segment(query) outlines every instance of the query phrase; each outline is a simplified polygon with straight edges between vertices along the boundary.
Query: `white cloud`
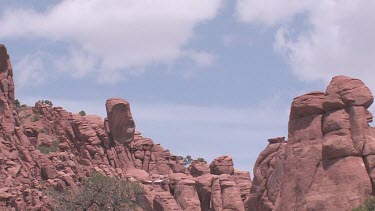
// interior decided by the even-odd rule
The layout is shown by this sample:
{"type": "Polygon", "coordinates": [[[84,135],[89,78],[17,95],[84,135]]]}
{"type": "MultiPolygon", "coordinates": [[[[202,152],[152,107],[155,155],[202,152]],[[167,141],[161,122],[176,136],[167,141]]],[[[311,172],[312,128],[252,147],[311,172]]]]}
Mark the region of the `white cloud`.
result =
{"type": "Polygon", "coordinates": [[[191,52],[186,52],[186,55],[196,64],[201,67],[207,67],[213,65],[214,61],[215,61],[215,57],[213,54],[203,51],[189,51],[191,52]]]}
{"type": "Polygon", "coordinates": [[[239,0],[237,6],[238,15],[242,21],[246,21],[250,23],[261,22],[267,26],[274,26],[277,30],[275,37],[275,49],[282,55],[291,66],[295,74],[302,80],[322,80],[326,81],[335,75],[346,75],[360,78],[366,82],[375,91],[375,44],[374,40],[375,34],[373,9],[375,8],[375,1],[369,0],[322,0],[318,2],[309,0],[305,1],[276,0],[272,1],[250,0],[239,0]],[[305,26],[301,28],[301,20],[305,26]],[[296,14],[304,14],[302,17],[296,14]]]}
{"type": "Polygon", "coordinates": [[[67,73],[70,73],[73,78],[82,78],[88,73],[94,70],[95,66],[95,58],[93,58],[93,56],[86,52],[79,50],[81,49],[74,48],[76,49],[70,49],[68,55],[57,59],[54,61],[54,65],[58,68],[59,71],[67,73]]]}
{"type": "MultiPolygon", "coordinates": [[[[182,1],[168,0],[73,0],[64,0],[44,12],[21,9],[7,9],[0,19],[0,38],[40,38],[67,43],[72,49],[78,50],[78,53],[71,53],[70,57],[62,59],[62,63],[68,62],[73,77],[81,77],[91,71],[95,71],[92,67],[95,63],[102,76],[107,71],[111,72],[128,71],[156,63],[169,63],[184,55],[182,49],[192,36],[196,25],[215,17],[223,0],[186,0],[182,1]]],[[[197,59],[199,65],[206,61],[197,59]]]]}
{"type": "Polygon", "coordinates": [[[317,4],[316,1],[306,0],[300,1],[302,0],[237,0],[236,11],[237,9],[237,16],[241,21],[248,22],[254,22],[271,26],[282,22],[291,18],[295,15],[303,12],[312,6],[317,4]]]}
{"type": "Polygon", "coordinates": [[[25,57],[14,65],[14,69],[16,69],[17,73],[15,77],[16,84],[21,88],[27,85],[33,86],[38,85],[45,81],[46,77],[44,62],[42,59],[48,57],[48,55],[41,53],[34,53],[36,54],[29,55],[25,57]]]}

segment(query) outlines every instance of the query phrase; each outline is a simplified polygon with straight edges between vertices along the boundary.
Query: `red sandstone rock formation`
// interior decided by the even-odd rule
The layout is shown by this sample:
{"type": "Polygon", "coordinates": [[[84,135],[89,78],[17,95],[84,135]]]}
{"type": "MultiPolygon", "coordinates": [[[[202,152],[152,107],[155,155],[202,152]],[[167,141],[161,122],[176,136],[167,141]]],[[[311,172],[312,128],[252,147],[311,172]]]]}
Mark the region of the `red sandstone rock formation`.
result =
{"type": "Polygon", "coordinates": [[[294,99],[291,108],[288,138],[287,142],[271,139],[270,143],[260,155],[255,165],[253,184],[247,204],[249,211],[259,211],[274,210],[278,211],[291,210],[350,210],[360,204],[373,192],[374,176],[375,135],[368,123],[372,121],[372,116],[367,109],[373,102],[373,97],[370,91],[360,80],[342,76],[338,76],[333,78],[325,92],[312,92],[294,99]]]}
{"type": "Polygon", "coordinates": [[[14,103],[15,98],[12,67],[5,47],[0,44],[0,210],[50,210],[49,200],[42,191],[49,187],[60,191],[78,188],[81,180],[97,172],[110,176],[121,177],[140,181],[143,185],[148,203],[145,210],[165,211],[182,210],[224,211],[313,210],[350,210],[364,201],[370,194],[374,193],[375,177],[375,128],[371,128],[368,124],[374,118],[367,109],[373,103],[373,97],[370,91],[360,80],[342,76],[334,77],[325,92],[312,92],[294,99],[291,108],[287,142],[284,137],[268,139],[269,145],[259,156],[254,167],[254,178],[251,184],[249,172],[235,171],[232,159],[228,156],[219,156],[210,165],[201,161],[194,161],[187,169],[183,164],[183,160],[135,130],[135,124],[130,111],[129,103],[121,99],[108,99],[107,104],[107,119],[92,115],[82,116],[68,112],[60,107],[53,107],[37,102],[34,107],[15,108],[14,103]],[[54,152],[46,154],[41,153],[43,147],[53,148],[54,152]]]}
{"type": "Polygon", "coordinates": [[[81,116],[77,114],[73,114],[60,107],[53,107],[37,102],[34,107],[14,108],[14,95],[13,72],[5,46],[0,45],[0,204],[0,210],[50,210],[49,201],[42,191],[49,187],[60,191],[77,188],[81,180],[97,172],[110,176],[121,177],[140,181],[143,185],[148,203],[145,210],[166,211],[176,210],[197,211],[201,210],[214,211],[224,210],[239,211],[244,210],[243,200],[247,198],[251,182],[249,172],[234,171],[232,158],[225,156],[215,159],[209,167],[206,163],[195,160],[189,168],[185,168],[183,160],[150,139],[142,136],[140,132],[135,131],[135,124],[130,111],[129,103],[121,99],[109,99],[106,104],[107,112],[107,120],[95,115],[81,116]],[[55,150],[47,154],[41,153],[44,146],[55,150]]]}
{"type": "Polygon", "coordinates": [[[126,144],[132,142],[134,138],[135,127],[135,123],[132,116],[130,109],[130,104],[126,101],[122,99],[116,98],[107,99],[106,106],[108,118],[105,123],[105,127],[110,138],[112,138],[116,143],[121,144],[126,144]]]}

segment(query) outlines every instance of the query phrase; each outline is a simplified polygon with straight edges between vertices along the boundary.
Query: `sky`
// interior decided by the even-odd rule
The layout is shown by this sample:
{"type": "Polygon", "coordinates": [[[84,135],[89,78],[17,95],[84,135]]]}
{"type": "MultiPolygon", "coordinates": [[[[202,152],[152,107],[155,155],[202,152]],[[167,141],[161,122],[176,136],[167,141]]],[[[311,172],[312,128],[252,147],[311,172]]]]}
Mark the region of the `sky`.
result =
{"type": "Polygon", "coordinates": [[[190,155],[194,158],[202,157],[209,161],[221,155],[229,155],[233,157],[236,169],[251,171],[258,155],[268,145],[267,138],[286,136],[290,105],[294,97],[316,89],[324,91],[332,76],[345,75],[362,79],[371,89],[375,91],[375,41],[374,15],[375,1],[369,0],[205,0],[186,0],[182,1],[168,0],[0,0],[0,43],[5,44],[11,57],[16,85],[16,98],[30,106],[40,99],[49,99],[55,104],[75,113],[83,110],[88,114],[96,114],[106,118],[105,100],[112,97],[123,98],[130,102],[137,129],[174,154],[183,156],[190,155]]]}

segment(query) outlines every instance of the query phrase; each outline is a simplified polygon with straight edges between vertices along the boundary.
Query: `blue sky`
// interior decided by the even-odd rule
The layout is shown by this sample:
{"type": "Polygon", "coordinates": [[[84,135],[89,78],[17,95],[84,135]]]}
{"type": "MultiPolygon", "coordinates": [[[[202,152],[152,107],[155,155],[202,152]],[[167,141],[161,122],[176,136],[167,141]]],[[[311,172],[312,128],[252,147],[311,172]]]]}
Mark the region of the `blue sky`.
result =
{"type": "Polygon", "coordinates": [[[314,90],[323,90],[332,76],[342,74],[363,79],[371,88],[375,88],[375,65],[373,61],[375,50],[375,30],[372,25],[375,19],[372,13],[375,3],[369,0],[321,0],[317,1],[279,0],[240,0],[232,1],[208,0],[204,1],[196,0],[175,1],[168,0],[0,0],[0,42],[6,45],[11,56],[16,82],[16,97],[23,103],[31,104],[40,99],[48,99],[72,112],[78,112],[83,109],[89,114],[97,114],[105,117],[105,99],[112,97],[120,97],[130,101],[138,130],[177,155],[189,155],[210,159],[227,153],[233,157],[237,168],[252,171],[252,167],[261,150],[266,147],[268,138],[287,135],[289,108],[293,97],[314,90]]]}

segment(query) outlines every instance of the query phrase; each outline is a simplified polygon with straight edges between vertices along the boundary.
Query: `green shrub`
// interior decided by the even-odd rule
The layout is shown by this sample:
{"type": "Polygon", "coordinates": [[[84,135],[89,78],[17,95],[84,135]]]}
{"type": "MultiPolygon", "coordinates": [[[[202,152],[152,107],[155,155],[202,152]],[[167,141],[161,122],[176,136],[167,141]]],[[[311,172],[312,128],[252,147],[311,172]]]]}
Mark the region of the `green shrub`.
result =
{"type": "Polygon", "coordinates": [[[36,147],[36,149],[40,151],[43,154],[48,154],[50,153],[59,151],[58,146],[60,142],[58,140],[54,140],[53,142],[52,140],[52,145],[50,146],[45,146],[41,145],[36,147]]]}
{"type": "Polygon", "coordinates": [[[54,191],[49,191],[48,194],[53,200],[53,205],[56,211],[68,211],[75,210],[79,211],[90,210],[112,210],[116,211],[125,210],[129,211],[142,210],[145,206],[146,199],[144,195],[144,189],[139,183],[130,181],[125,179],[114,178],[95,173],[93,176],[83,180],[83,184],[75,190],[67,190],[62,192],[54,191]]]}
{"type": "Polygon", "coordinates": [[[38,114],[34,114],[34,115],[31,119],[32,122],[35,122],[39,120],[39,115],[38,114]]]}
{"type": "Polygon", "coordinates": [[[23,118],[24,119],[26,119],[32,116],[32,114],[31,113],[27,113],[23,118]]]}
{"type": "Polygon", "coordinates": [[[365,200],[365,202],[358,207],[353,209],[353,211],[375,211],[375,196],[373,196],[369,197],[369,198],[365,200]]]}
{"type": "Polygon", "coordinates": [[[86,114],[84,110],[83,110],[78,113],[82,116],[85,116],[86,114]]]}
{"type": "Polygon", "coordinates": [[[16,108],[20,108],[21,106],[21,105],[18,99],[17,98],[14,102],[16,108]]]}
{"type": "Polygon", "coordinates": [[[208,163],[203,159],[205,158],[198,157],[197,160],[201,162],[208,163]]]}
{"type": "Polygon", "coordinates": [[[185,166],[191,165],[190,164],[193,160],[191,156],[189,155],[187,155],[183,160],[185,166]]]}
{"type": "Polygon", "coordinates": [[[42,103],[43,104],[48,105],[52,107],[53,105],[52,101],[48,100],[39,100],[38,102],[42,103]]]}
{"type": "Polygon", "coordinates": [[[39,130],[39,133],[43,133],[48,134],[48,131],[45,129],[43,128],[39,130]]]}

